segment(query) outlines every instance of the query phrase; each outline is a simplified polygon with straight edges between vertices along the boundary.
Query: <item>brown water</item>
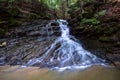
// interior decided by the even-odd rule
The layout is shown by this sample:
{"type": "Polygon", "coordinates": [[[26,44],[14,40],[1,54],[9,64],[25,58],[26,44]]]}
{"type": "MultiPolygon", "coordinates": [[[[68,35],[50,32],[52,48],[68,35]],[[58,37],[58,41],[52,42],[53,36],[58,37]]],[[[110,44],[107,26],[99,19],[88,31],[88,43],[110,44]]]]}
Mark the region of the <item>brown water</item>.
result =
{"type": "Polygon", "coordinates": [[[12,67],[10,66],[3,66],[1,67],[0,68],[0,80],[120,80],[120,70],[118,70],[114,68],[106,68],[98,66],[96,66],[89,68],[85,70],[80,71],[80,70],[69,71],[59,72],[54,70],[50,70],[46,68],[42,69],[40,69],[37,67],[30,67],[22,69],[19,69],[15,71],[12,70],[14,70],[19,67],[17,66],[12,67]]]}

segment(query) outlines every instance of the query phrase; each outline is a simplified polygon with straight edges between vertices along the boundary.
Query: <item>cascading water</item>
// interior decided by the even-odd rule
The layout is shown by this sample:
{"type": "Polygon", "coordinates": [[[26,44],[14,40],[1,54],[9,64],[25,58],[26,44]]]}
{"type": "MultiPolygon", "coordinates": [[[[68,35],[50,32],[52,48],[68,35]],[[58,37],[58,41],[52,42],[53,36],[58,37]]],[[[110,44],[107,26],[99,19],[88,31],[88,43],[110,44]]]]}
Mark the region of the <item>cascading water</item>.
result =
{"type": "MultiPolygon", "coordinates": [[[[45,65],[51,67],[52,69],[56,69],[61,70],[69,69],[84,68],[82,69],[89,67],[93,65],[104,65],[104,60],[101,59],[96,57],[96,56],[87,51],[82,48],[81,44],[78,43],[74,37],[69,34],[69,29],[67,25],[68,23],[64,20],[58,20],[56,21],[60,24],[59,25],[61,32],[61,36],[57,38],[51,46],[42,56],[38,58],[34,58],[29,61],[26,65],[27,66],[31,66],[37,64],[45,65]]],[[[49,24],[50,26],[50,23],[49,24]]]]}

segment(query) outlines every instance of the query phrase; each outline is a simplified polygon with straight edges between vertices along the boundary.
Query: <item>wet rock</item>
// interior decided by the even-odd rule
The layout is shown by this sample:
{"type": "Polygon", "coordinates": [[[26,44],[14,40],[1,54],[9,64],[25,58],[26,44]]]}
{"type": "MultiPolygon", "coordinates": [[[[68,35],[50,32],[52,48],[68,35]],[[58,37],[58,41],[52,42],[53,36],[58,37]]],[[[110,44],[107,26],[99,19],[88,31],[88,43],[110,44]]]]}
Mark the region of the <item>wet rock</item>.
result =
{"type": "Polygon", "coordinates": [[[13,38],[9,39],[11,38],[7,39],[8,38],[1,40],[0,41],[0,42],[7,41],[8,41],[8,42],[7,46],[3,47],[0,48],[0,65],[6,65],[4,64],[11,65],[22,65],[26,63],[27,61],[28,63],[28,60],[34,57],[38,57],[42,55],[44,54],[42,53],[45,53],[48,48],[51,44],[56,38],[55,36],[52,36],[48,38],[47,36],[43,37],[45,36],[38,36],[32,35],[34,36],[24,37],[26,36],[19,38],[13,38]]]}
{"type": "Polygon", "coordinates": [[[0,47],[3,47],[7,46],[7,42],[2,42],[0,45],[0,47]]]}
{"type": "Polygon", "coordinates": [[[5,55],[4,57],[0,57],[0,65],[4,65],[6,63],[5,59],[6,59],[5,55]]]}
{"type": "Polygon", "coordinates": [[[119,42],[115,42],[117,43],[112,46],[116,47],[120,47],[120,42],[118,41],[119,42]]]}
{"type": "Polygon", "coordinates": [[[59,23],[58,22],[55,22],[51,23],[51,26],[59,26],[59,23]]]}
{"type": "Polygon", "coordinates": [[[28,33],[27,32],[27,36],[41,36],[40,31],[32,31],[28,33]]]}

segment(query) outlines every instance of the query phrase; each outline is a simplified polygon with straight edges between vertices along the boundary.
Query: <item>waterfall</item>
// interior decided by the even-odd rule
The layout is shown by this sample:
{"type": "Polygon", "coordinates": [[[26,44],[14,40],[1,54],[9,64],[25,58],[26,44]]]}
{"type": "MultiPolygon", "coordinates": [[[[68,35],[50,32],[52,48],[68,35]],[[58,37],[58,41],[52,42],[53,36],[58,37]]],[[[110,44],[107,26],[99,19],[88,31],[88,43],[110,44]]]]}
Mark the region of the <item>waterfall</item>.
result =
{"type": "MultiPolygon", "coordinates": [[[[92,54],[88,51],[84,49],[83,48],[80,43],[79,43],[76,41],[77,39],[70,35],[68,26],[67,26],[68,24],[66,20],[62,20],[60,19],[56,21],[60,24],[59,25],[61,33],[61,36],[60,36],[52,43],[50,47],[43,55],[38,58],[34,58],[28,61],[29,62],[25,65],[27,66],[31,66],[36,64],[45,65],[53,69],[63,70],[70,69],[76,69],[78,68],[83,69],[89,67],[93,65],[104,65],[104,63],[105,61],[99,58],[92,54]]],[[[50,26],[50,22],[48,25],[50,26]]]]}

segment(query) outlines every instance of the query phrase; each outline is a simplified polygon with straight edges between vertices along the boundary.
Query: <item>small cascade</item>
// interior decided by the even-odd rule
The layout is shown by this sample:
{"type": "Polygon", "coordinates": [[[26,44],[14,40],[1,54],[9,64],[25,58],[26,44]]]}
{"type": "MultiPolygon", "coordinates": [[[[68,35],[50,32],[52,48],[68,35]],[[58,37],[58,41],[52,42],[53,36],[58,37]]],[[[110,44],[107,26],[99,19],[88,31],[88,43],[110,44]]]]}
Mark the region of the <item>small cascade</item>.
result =
{"type": "MultiPolygon", "coordinates": [[[[60,28],[61,36],[58,37],[51,45],[45,53],[41,56],[37,58],[34,58],[28,61],[28,62],[25,66],[41,65],[39,66],[42,67],[49,67],[53,69],[63,70],[70,69],[76,69],[78,68],[83,69],[89,67],[93,65],[104,65],[104,63],[105,61],[97,57],[84,49],[83,48],[80,43],[77,42],[77,39],[70,35],[68,26],[67,26],[68,24],[66,20],[60,20],[62,19],[56,21],[60,24],[59,25],[58,27],[60,28]]],[[[51,25],[52,22],[51,22],[46,26],[50,28],[51,28],[52,32],[53,35],[54,32],[51,25]]],[[[49,33],[48,34],[49,36],[49,33]]]]}

